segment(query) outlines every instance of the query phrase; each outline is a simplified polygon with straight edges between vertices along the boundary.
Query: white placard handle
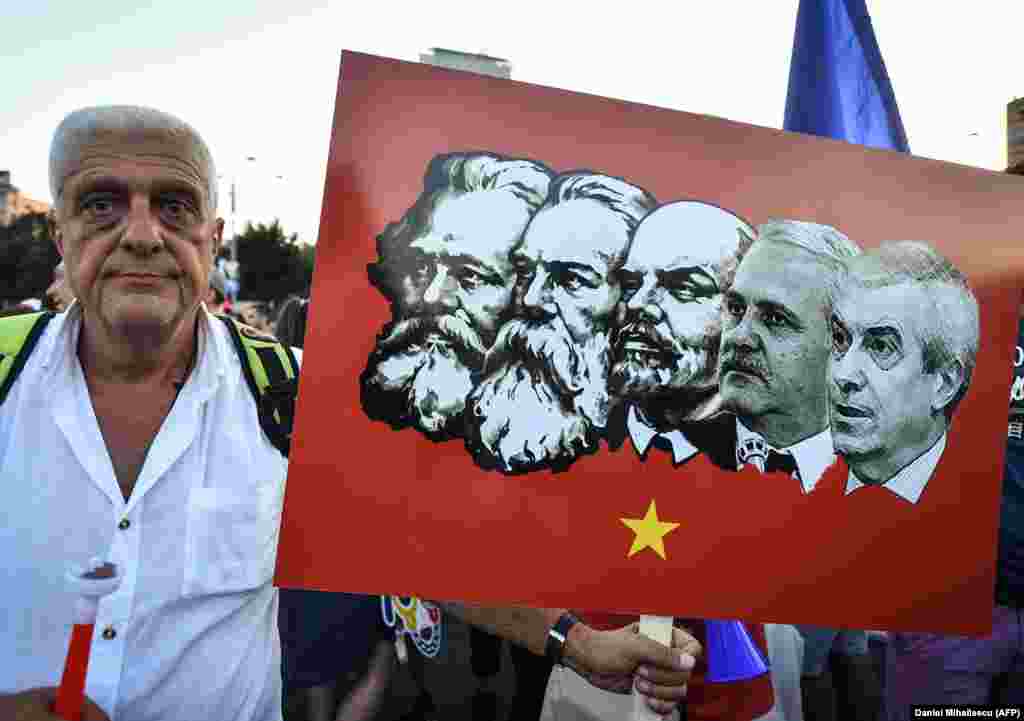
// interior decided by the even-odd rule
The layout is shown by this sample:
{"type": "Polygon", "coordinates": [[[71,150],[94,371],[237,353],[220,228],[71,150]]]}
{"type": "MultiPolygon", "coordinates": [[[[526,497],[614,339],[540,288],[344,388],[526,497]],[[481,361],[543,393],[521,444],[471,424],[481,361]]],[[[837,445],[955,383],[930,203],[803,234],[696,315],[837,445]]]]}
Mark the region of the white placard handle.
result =
{"type": "MultiPolygon", "coordinates": [[[[639,624],[639,632],[660,643],[667,646],[671,646],[673,623],[673,617],[666,616],[642,615],[639,624]]],[[[664,721],[664,717],[654,712],[637,692],[634,687],[633,691],[634,703],[633,721],[664,721]]]]}

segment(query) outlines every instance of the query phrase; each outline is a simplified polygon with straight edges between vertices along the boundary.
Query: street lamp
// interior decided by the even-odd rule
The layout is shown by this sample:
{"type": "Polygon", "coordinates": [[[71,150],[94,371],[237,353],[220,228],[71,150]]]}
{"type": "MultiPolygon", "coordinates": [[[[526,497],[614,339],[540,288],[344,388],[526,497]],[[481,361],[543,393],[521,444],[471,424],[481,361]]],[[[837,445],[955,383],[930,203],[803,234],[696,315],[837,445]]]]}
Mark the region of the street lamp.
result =
{"type": "MultiPolygon", "coordinates": [[[[238,203],[238,190],[240,183],[241,170],[236,169],[229,176],[231,180],[229,196],[230,200],[230,246],[233,258],[238,261],[237,232],[237,222],[236,222],[238,203]]],[[[257,159],[255,156],[245,156],[245,163],[255,163],[257,159]]],[[[282,175],[275,175],[274,178],[279,181],[284,179],[282,175]]],[[[223,179],[225,175],[220,175],[217,179],[223,179]]]]}

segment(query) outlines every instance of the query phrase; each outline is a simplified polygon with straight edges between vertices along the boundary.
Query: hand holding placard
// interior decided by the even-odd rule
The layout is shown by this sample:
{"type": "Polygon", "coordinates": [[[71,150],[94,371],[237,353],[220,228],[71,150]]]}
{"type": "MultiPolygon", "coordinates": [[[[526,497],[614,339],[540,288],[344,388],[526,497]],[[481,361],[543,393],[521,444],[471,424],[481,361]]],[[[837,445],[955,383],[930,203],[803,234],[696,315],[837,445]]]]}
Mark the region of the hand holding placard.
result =
{"type": "MultiPolygon", "coordinates": [[[[670,646],[672,640],[673,618],[669,616],[642,615],[639,625],[639,632],[664,645],[670,646]]],[[[643,696],[634,690],[634,706],[633,721],[661,721],[664,717],[650,708],[643,696]]]]}

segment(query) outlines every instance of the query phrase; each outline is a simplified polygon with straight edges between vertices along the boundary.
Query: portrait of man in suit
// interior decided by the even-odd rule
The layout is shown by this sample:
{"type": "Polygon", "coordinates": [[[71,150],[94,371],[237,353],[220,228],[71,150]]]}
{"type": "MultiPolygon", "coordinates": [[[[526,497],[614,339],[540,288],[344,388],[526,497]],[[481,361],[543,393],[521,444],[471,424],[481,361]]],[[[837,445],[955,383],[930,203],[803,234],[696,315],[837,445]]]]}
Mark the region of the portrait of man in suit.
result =
{"type": "Polygon", "coordinates": [[[620,272],[622,287],[612,351],[613,362],[608,388],[617,401],[616,422],[609,426],[609,445],[616,448],[628,436],[635,451],[644,458],[652,446],[669,451],[675,464],[682,464],[698,452],[693,436],[701,431],[701,423],[721,408],[718,386],[718,359],[722,325],[722,302],[743,257],[754,241],[755,231],[746,221],[727,210],[703,201],[687,200],[664,204],[643,219],[635,232],[628,258],[620,272]]]}
{"type": "Polygon", "coordinates": [[[620,270],[627,257],[633,231],[642,218],[657,205],[652,194],[624,180],[585,170],[561,174],[552,181],[548,198],[528,226],[522,240],[511,252],[510,260],[518,276],[513,318],[502,326],[485,359],[481,381],[467,400],[466,445],[479,466],[515,474],[543,468],[564,469],[582,454],[595,451],[607,421],[610,403],[607,384],[610,361],[610,332],[615,309],[621,297],[620,270]]]}
{"type": "Polygon", "coordinates": [[[394,430],[412,426],[433,440],[441,441],[462,435],[465,400],[499,327],[508,317],[515,289],[516,274],[508,253],[521,239],[527,224],[546,198],[552,172],[539,162],[482,152],[438,155],[428,165],[420,197],[398,222],[390,223],[377,238],[378,260],[367,267],[371,282],[390,302],[392,319],[379,336],[360,379],[362,408],[369,418],[388,423],[394,430]]]}
{"type": "Polygon", "coordinates": [[[831,421],[834,446],[850,466],[846,493],[877,485],[914,504],[919,500],[946,447],[953,413],[968,390],[975,363],[980,333],[978,304],[963,274],[927,244],[919,242],[888,242],[850,261],[835,298],[831,322],[833,350],[830,366],[831,421]]]}
{"type": "Polygon", "coordinates": [[[720,391],[724,408],[735,415],[735,468],[751,465],[766,473],[784,469],[799,481],[804,493],[811,492],[824,472],[835,460],[829,421],[828,365],[831,354],[831,297],[845,261],[861,253],[857,245],[833,227],[794,220],[773,220],[758,227],[758,239],[740,264],[726,298],[719,362],[720,391]]]}

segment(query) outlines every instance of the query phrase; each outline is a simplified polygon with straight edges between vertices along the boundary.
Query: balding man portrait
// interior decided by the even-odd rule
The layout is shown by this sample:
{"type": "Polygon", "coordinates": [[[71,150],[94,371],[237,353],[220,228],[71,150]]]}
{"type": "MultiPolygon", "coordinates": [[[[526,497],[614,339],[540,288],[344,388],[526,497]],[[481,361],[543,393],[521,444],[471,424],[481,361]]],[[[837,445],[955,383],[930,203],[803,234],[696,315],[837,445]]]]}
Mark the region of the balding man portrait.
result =
{"type": "Polygon", "coordinates": [[[216,171],[209,149],[191,125],[158,110],[129,106],[88,108],[69,114],[55,131],[50,150],[49,178],[54,204],[53,232],[75,300],[46,326],[0,410],[0,444],[8,517],[0,539],[6,620],[0,629],[0,695],[0,717],[43,718],[66,654],[75,598],[63,589],[65,566],[104,555],[124,573],[119,591],[100,602],[86,688],[91,700],[85,718],[172,718],[273,718],[280,713],[280,660],[275,624],[278,595],[271,582],[286,459],[260,430],[255,403],[245,383],[228,329],[204,308],[214,255],[222,240],[223,222],[217,215],[216,171]]]}
{"type": "MultiPolygon", "coordinates": [[[[272,583],[288,458],[264,431],[227,324],[214,318],[204,306],[214,256],[222,240],[223,220],[217,216],[216,170],[208,147],[194,128],[165,112],[133,106],[107,106],[74,111],[59,124],[50,146],[50,182],[55,208],[53,232],[75,300],[46,324],[0,407],[0,466],[3,470],[6,519],[0,537],[0,583],[4,590],[4,622],[0,629],[0,718],[50,719],[75,615],[75,598],[64,585],[67,567],[100,556],[115,564],[123,580],[117,591],[99,601],[87,678],[85,718],[275,721],[282,717],[282,675],[277,592],[272,583]]],[[[645,678],[640,690],[652,708],[667,713],[681,700],[699,646],[681,630],[672,650],[624,628],[603,633],[579,623],[560,626],[558,658],[604,687],[628,692],[637,673],[645,678]]],[[[543,655],[548,632],[565,609],[494,609],[475,607],[461,612],[469,620],[543,655]]]]}
{"type": "Polygon", "coordinates": [[[827,377],[831,348],[831,297],[846,260],[860,254],[858,246],[833,227],[794,220],[773,220],[758,227],[758,239],[740,264],[726,299],[719,362],[720,390],[724,408],[735,415],[735,431],[730,443],[735,449],[735,468],[751,465],[763,472],[782,471],[797,480],[803,493],[811,492],[835,459],[830,428],[827,377]]]}
{"type": "Polygon", "coordinates": [[[702,201],[690,200],[667,203],[646,216],[637,228],[628,257],[619,274],[623,288],[614,337],[610,390],[616,401],[616,421],[609,424],[609,445],[616,449],[628,435],[636,452],[644,458],[653,446],[670,453],[674,464],[683,464],[698,452],[697,444],[714,453],[718,424],[705,422],[722,409],[718,388],[718,360],[722,326],[723,300],[741,260],[754,241],[754,230],[747,222],[730,211],[702,201]]]}
{"type": "Polygon", "coordinates": [[[516,274],[508,254],[520,240],[529,220],[545,200],[552,173],[541,163],[482,152],[438,155],[428,164],[420,197],[398,222],[389,224],[377,239],[379,259],[368,267],[371,281],[391,303],[392,319],[380,335],[361,379],[362,406],[368,417],[388,423],[395,430],[412,426],[436,442],[462,435],[464,401],[476,383],[474,377],[512,305],[516,274]]]}
{"type": "Polygon", "coordinates": [[[919,242],[887,242],[849,261],[835,299],[831,321],[833,345],[830,374],[832,434],[835,448],[849,466],[847,494],[871,487],[881,487],[913,504],[918,502],[943,455],[953,414],[969,388],[980,337],[978,304],[963,274],[929,245],[919,242]]]}
{"type": "Polygon", "coordinates": [[[610,402],[607,384],[610,365],[610,334],[614,313],[622,293],[619,271],[628,256],[633,229],[657,203],[651,194],[628,181],[589,171],[575,171],[559,175],[551,185],[549,196],[510,255],[519,277],[514,318],[503,326],[484,363],[483,379],[470,396],[467,417],[467,446],[480,466],[517,474],[543,468],[565,469],[582,454],[594,452],[607,424],[610,402]]]}

